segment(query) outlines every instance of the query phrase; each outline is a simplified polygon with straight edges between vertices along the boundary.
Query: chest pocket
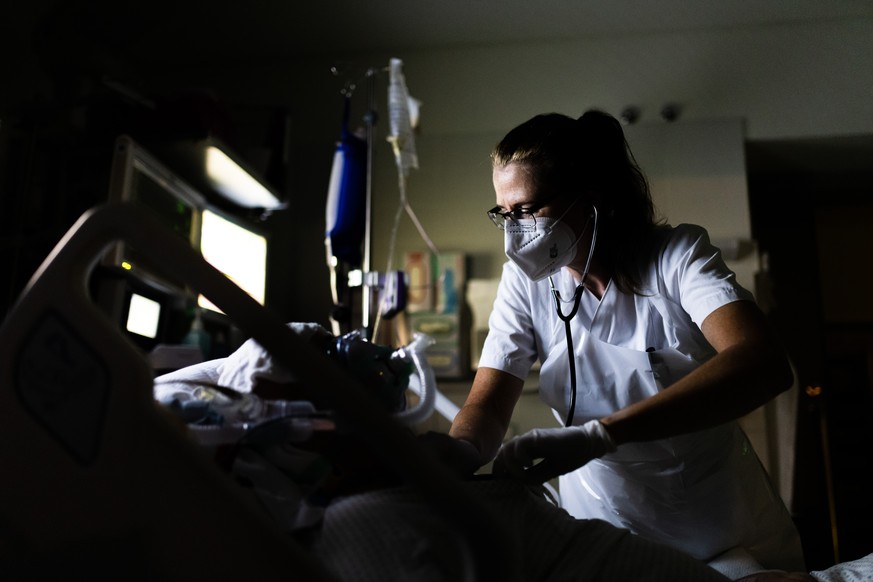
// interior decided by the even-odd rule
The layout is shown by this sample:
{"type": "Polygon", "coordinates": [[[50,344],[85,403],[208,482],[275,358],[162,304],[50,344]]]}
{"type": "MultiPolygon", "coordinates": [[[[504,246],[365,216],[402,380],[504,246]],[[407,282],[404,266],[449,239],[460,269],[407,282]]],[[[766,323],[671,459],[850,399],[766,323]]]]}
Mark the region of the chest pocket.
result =
{"type": "Polygon", "coordinates": [[[664,349],[680,349],[685,354],[697,362],[702,363],[710,359],[716,352],[708,342],[700,329],[693,321],[690,316],[680,305],[667,299],[660,295],[654,295],[646,298],[649,304],[649,320],[650,324],[646,349],[653,347],[657,350],[664,349]],[[678,326],[670,322],[679,322],[678,326]]]}
{"type": "Polygon", "coordinates": [[[656,350],[678,347],[679,343],[676,325],[670,323],[676,316],[667,305],[665,300],[659,296],[643,297],[647,305],[647,316],[648,322],[644,349],[649,352],[656,350]]]}

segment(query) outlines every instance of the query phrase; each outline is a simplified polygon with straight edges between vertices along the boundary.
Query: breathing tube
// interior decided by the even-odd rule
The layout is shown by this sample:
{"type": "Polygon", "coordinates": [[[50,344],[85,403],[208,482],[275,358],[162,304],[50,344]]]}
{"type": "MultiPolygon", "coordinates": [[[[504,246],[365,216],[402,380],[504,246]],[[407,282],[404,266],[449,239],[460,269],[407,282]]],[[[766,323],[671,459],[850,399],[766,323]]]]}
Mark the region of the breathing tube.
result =
{"type": "Polygon", "coordinates": [[[407,357],[413,363],[413,373],[410,378],[409,388],[419,396],[419,402],[414,407],[395,413],[394,418],[398,421],[408,426],[414,426],[426,420],[431,414],[436,406],[439,394],[436,388],[435,373],[426,360],[425,353],[426,349],[435,342],[427,335],[416,332],[413,337],[413,341],[405,347],[398,349],[397,353],[402,357],[407,357]]]}
{"type": "Polygon", "coordinates": [[[565,424],[568,427],[572,425],[574,418],[577,393],[577,383],[575,359],[570,322],[577,313],[584,290],[584,285],[588,275],[597,239],[598,225],[598,212],[596,207],[592,206],[594,217],[594,224],[591,243],[581,279],[574,292],[572,300],[573,306],[569,314],[564,314],[561,308],[562,299],[554,284],[553,278],[549,275],[549,282],[558,317],[564,322],[568,356],[571,390],[569,408],[565,424]]]}

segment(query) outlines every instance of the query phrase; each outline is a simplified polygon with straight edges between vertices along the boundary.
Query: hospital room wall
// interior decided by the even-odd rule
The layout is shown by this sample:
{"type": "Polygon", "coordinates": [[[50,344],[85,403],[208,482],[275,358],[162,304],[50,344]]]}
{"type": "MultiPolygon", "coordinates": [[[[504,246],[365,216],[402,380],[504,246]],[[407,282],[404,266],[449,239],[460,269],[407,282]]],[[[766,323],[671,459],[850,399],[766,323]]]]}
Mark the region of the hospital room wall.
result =
{"type": "MultiPolygon", "coordinates": [[[[165,71],[152,90],[165,91],[195,83],[210,87],[225,103],[287,107],[291,114],[291,158],[288,166],[287,195],[296,213],[276,216],[271,289],[274,307],[288,318],[325,318],[329,308],[321,221],[334,142],[339,137],[341,90],[345,82],[356,82],[351,118],[359,125],[367,108],[365,69],[385,67],[391,57],[402,58],[409,92],[423,102],[417,143],[421,167],[409,178],[409,200],[438,248],[469,253],[468,277],[495,278],[503,261],[502,244],[483,217],[492,197],[487,153],[508,128],[537,113],[550,110],[576,114],[595,106],[616,115],[628,104],[641,108],[640,123],[627,129],[636,152],[653,183],[656,198],[669,194],[682,203],[660,204],[672,222],[683,220],[706,223],[718,237],[746,237],[749,231],[742,152],[743,140],[873,134],[873,18],[693,31],[598,36],[567,40],[360,54],[336,54],[292,60],[272,59],[257,63],[221,63],[210,69],[165,71]],[[668,126],[657,114],[667,102],[680,105],[679,119],[668,126]],[[340,75],[331,75],[331,67],[341,64],[340,75]],[[299,220],[301,213],[316,219],[299,220]]],[[[379,118],[375,138],[373,267],[382,269],[387,261],[387,240],[398,198],[397,176],[385,138],[389,130],[386,106],[387,74],[376,77],[374,91],[379,118]]],[[[425,246],[404,216],[398,238],[398,251],[425,246]]]]}
{"type": "MultiPolygon", "coordinates": [[[[743,140],[873,134],[873,18],[811,23],[790,23],[705,31],[615,35],[546,42],[363,54],[339,54],[288,61],[276,58],[257,63],[217,63],[213,69],[165,70],[149,89],[155,94],[196,85],[208,87],[226,103],[269,107],[281,104],[291,112],[291,159],[288,165],[287,195],[295,213],[278,213],[272,220],[274,239],[269,296],[275,309],[288,319],[325,319],[329,310],[328,275],[324,262],[322,217],[333,147],[339,133],[340,91],[345,81],[358,82],[351,119],[360,121],[366,108],[363,70],[387,65],[389,57],[402,58],[409,91],[424,103],[417,140],[421,168],[409,176],[409,200],[438,249],[463,251],[469,255],[468,277],[484,279],[497,277],[503,260],[501,241],[483,215],[492,200],[488,154],[494,143],[512,126],[543,110],[575,114],[596,106],[616,115],[628,104],[641,108],[640,123],[628,128],[629,139],[650,178],[658,205],[671,221],[703,222],[719,237],[746,237],[750,233],[742,152],[743,140]],[[670,125],[657,115],[666,102],[680,105],[679,119],[670,125]],[[335,77],[329,71],[336,63],[353,63],[335,77]]],[[[387,261],[387,237],[398,198],[397,179],[385,137],[388,131],[386,108],[387,75],[380,75],[374,84],[378,111],[374,189],[374,268],[383,268],[387,261]]],[[[404,216],[398,235],[398,251],[424,246],[404,216]]],[[[753,256],[737,268],[744,283],[755,268],[753,256]]]]}
{"type": "MultiPolygon", "coordinates": [[[[873,21],[868,19],[814,24],[782,25],[703,32],[620,36],[507,46],[485,46],[413,52],[337,56],[367,66],[380,66],[391,57],[402,57],[409,91],[423,102],[417,142],[421,169],[412,172],[408,184],[409,201],[439,249],[464,250],[470,257],[468,275],[473,278],[496,278],[503,260],[501,242],[483,218],[492,197],[487,153],[507,129],[536,113],[555,110],[575,115],[592,106],[617,115],[626,104],[641,108],[640,123],[628,129],[629,137],[654,186],[656,199],[669,194],[677,203],[660,204],[671,221],[703,222],[719,237],[748,237],[750,233],[742,152],[743,140],[845,135],[873,133],[873,112],[869,107],[873,91],[873,21]],[[668,126],[657,114],[665,103],[679,103],[680,119],[668,126]]],[[[339,111],[337,98],[342,82],[326,73],[334,59],[311,59],[301,64],[298,74],[317,81],[288,96],[305,115],[294,123],[301,140],[332,140],[339,111]]],[[[387,263],[387,237],[398,199],[397,176],[384,138],[388,131],[384,98],[387,79],[377,79],[377,106],[383,114],[377,129],[377,151],[374,180],[374,268],[387,263]]],[[[401,220],[397,249],[425,247],[408,219],[401,220]]],[[[741,266],[745,283],[754,266],[741,266]]],[[[363,112],[363,95],[356,95],[358,114],[363,112]]]]}

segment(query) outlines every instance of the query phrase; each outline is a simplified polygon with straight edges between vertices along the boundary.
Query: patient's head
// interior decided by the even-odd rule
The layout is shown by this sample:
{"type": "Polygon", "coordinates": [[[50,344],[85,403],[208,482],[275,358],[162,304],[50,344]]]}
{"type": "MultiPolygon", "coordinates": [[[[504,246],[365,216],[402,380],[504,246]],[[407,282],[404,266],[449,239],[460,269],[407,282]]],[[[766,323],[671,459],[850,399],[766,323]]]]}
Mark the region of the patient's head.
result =
{"type": "MultiPolygon", "coordinates": [[[[413,368],[412,363],[393,348],[369,342],[359,331],[339,336],[335,336],[318,324],[293,323],[288,326],[327,357],[328,361],[340,367],[351,375],[374,397],[387,412],[399,412],[405,408],[405,394],[413,368]]],[[[250,391],[267,399],[310,400],[318,407],[331,408],[319,386],[308,386],[299,381],[254,340],[250,340],[225,360],[220,383],[244,391],[250,391]]]]}

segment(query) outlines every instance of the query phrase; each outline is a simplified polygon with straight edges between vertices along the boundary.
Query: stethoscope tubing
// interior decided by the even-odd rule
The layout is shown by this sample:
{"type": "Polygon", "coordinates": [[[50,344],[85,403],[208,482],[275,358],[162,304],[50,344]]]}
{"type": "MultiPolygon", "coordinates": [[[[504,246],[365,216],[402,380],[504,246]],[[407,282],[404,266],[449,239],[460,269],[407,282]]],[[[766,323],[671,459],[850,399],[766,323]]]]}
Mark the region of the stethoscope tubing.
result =
{"type": "Polygon", "coordinates": [[[575,413],[577,394],[577,383],[575,359],[570,321],[574,318],[578,311],[584,290],[584,285],[588,275],[597,239],[598,223],[598,212],[596,207],[592,206],[594,214],[594,224],[591,243],[580,283],[576,287],[572,301],[573,306],[569,314],[564,314],[561,308],[561,300],[560,293],[555,287],[553,278],[549,275],[549,282],[558,317],[564,322],[568,356],[571,390],[569,408],[565,423],[566,427],[572,426],[575,413]]]}

